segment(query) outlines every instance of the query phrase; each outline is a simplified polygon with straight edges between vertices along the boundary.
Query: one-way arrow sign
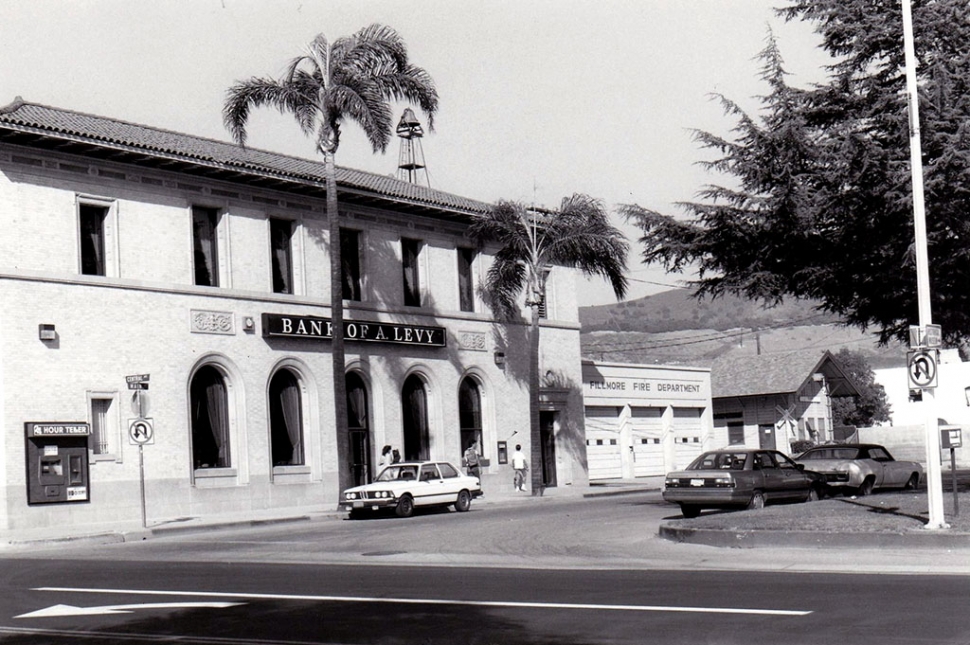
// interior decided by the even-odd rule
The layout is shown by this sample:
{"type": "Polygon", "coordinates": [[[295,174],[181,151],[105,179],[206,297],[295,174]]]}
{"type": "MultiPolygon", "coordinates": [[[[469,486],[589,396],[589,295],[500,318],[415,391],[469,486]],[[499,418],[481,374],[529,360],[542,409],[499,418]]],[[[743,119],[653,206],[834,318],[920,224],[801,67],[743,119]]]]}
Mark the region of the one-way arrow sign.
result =
{"type": "Polygon", "coordinates": [[[236,602],[175,602],[171,603],[147,603],[88,607],[79,607],[70,605],[60,604],[20,615],[14,618],[43,618],[88,615],[105,615],[130,613],[139,609],[184,609],[207,608],[225,608],[245,604],[236,602]]]}

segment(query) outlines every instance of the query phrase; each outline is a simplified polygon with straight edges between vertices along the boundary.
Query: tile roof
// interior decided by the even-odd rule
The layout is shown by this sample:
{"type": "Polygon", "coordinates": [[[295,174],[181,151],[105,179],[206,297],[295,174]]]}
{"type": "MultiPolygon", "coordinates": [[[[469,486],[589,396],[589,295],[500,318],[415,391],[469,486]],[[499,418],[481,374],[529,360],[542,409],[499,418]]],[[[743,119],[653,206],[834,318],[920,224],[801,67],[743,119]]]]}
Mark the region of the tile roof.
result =
{"type": "MultiPolygon", "coordinates": [[[[0,130],[13,130],[135,152],[150,156],[183,161],[244,173],[270,175],[277,178],[321,184],[324,180],[324,165],[322,161],[315,161],[242,146],[231,143],[155,128],[114,119],[26,102],[18,97],[13,103],[0,109],[0,130]]],[[[474,213],[484,212],[490,207],[486,203],[403,181],[392,177],[337,166],[338,187],[372,192],[387,198],[406,200],[430,206],[474,213]]]]}
{"type": "Polygon", "coordinates": [[[773,394],[784,394],[797,392],[806,381],[817,371],[825,372],[826,378],[841,395],[855,393],[855,388],[849,383],[850,391],[846,392],[846,378],[842,369],[829,352],[794,352],[744,356],[731,355],[715,360],[711,368],[712,398],[740,397],[773,394]]]}

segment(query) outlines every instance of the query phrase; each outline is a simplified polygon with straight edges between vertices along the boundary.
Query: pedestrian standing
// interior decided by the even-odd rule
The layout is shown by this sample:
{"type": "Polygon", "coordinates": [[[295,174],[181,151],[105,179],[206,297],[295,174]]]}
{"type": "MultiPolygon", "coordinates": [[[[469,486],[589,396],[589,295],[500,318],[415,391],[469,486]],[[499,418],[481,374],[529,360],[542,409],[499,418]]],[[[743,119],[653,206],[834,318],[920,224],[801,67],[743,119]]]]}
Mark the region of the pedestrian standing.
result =
{"type": "Polygon", "coordinates": [[[382,451],[378,466],[381,469],[392,464],[392,447],[389,445],[384,445],[382,451]]]}
{"type": "Polygon", "coordinates": [[[471,444],[466,450],[463,457],[463,463],[466,467],[466,471],[469,476],[480,477],[480,460],[477,448],[477,441],[471,444]]]}
{"type": "Polygon", "coordinates": [[[514,472],[514,486],[517,491],[525,491],[524,484],[526,480],[526,474],[528,470],[528,463],[524,454],[521,450],[521,445],[517,444],[511,458],[511,462],[514,472]]]}

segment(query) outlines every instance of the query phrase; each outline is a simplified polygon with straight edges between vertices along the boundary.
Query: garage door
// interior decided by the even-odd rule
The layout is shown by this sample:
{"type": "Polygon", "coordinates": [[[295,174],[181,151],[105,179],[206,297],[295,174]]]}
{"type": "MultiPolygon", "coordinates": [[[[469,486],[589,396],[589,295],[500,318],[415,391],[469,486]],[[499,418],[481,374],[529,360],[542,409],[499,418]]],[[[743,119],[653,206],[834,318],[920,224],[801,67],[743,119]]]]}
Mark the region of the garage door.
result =
{"type": "Polygon", "coordinates": [[[631,407],[632,437],[634,461],[634,477],[641,477],[665,474],[666,470],[664,462],[662,441],[663,435],[662,417],[664,409],[657,407],[631,407]]]}
{"type": "Polygon", "coordinates": [[[622,478],[622,461],[620,441],[620,423],[619,416],[621,408],[613,406],[586,406],[585,411],[588,472],[590,480],[622,478]]]}
{"type": "Polygon", "coordinates": [[[673,410],[673,424],[675,448],[676,469],[684,468],[703,452],[703,427],[701,422],[702,408],[675,408],[673,410]]]}

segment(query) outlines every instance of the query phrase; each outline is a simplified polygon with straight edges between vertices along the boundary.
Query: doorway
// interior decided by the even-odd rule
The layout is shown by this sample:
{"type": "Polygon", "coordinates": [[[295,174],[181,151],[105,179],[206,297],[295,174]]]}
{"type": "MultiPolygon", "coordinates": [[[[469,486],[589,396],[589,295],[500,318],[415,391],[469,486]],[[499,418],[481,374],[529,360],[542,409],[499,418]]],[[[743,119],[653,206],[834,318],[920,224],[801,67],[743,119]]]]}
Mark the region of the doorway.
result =
{"type": "Polygon", "coordinates": [[[776,449],[775,430],[775,426],[772,424],[759,424],[759,446],[761,449],[772,450],[776,449]]]}
{"type": "Polygon", "coordinates": [[[402,418],[404,446],[404,458],[408,461],[429,459],[430,434],[429,430],[427,406],[427,396],[424,383],[418,375],[411,375],[406,380],[402,389],[402,418]]]}
{"type": "Polygon", "coordinates": [[[556,462],[555,429],[558,418],[558,412],[552,411],[540,411],[540,435],[543,487],[557,487],[556,462]]]}

